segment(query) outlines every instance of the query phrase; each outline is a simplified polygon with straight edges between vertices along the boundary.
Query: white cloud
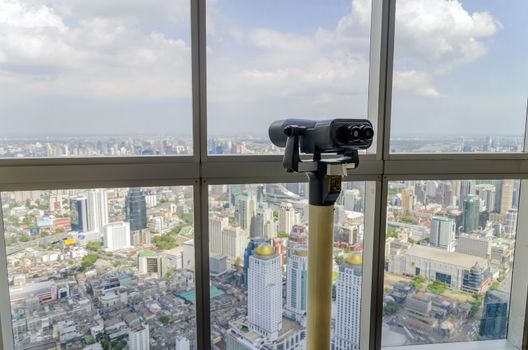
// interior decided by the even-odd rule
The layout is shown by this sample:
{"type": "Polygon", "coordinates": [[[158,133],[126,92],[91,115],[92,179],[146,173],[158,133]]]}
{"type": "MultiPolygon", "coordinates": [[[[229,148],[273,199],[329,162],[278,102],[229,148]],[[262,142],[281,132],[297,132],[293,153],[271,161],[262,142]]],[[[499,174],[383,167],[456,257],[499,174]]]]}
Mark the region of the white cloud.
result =
{"type": "Polygon", "coordinates": [[[145,28],[117,18],[97,16],[77,20],[71,25],[53,9],[40,4],[30,6],[16,0],[0,0],[0,88],[7,90],[19,89],[24,96],[35,94],[75,95],[86,97],[112,98],[189,97],[191,93],[190,78],[190,44],[182,39],[173,39],[156,30],[145,28]]]}
{"type": "Polygon", "coordinates": [[[436,90],[429,80],[428,76],[425,73],[412,70],[408,71],[398,71],[394,72],[393,83],[395,88],[400,90],[413,92],[417,95],[424,97],[436,97],[441,96],[436,90]]]}
{"type": "Polygon", "coordinates": [[[435,69],[448,68],[453,65],[472,61],[485,54],[486,50],[484,40],[492,36],[501,28],[501,24],[487,12],[468,12],[458,0],[399,0],[397,4],[396,17],[396,36],[395,49],[398,56],[407,59],[409,56],[418,60],[423,63],[435,65],[435,69]]]}
{"type": "MultiPolygon", "coordinates": [[[[297,103],[296,113],[324,110],[329,114],[336,113],[343,114],[343,105],[348,105],[347,114],[357,117],[365,117],[369,64],[369,31],[354,32],[344,30],[343,19],[336,21],[335,28],[323,28],[314,23],[312,32],[281,31],[271,28],[245,28],[246,37],[235,50],[229,51],[221,50],[224,37],[220,37],[219,25],[215,26],[215,34],[212,38],[213,53],[208,58],[208,100],[216,104],[235,103],[250,103],[267,109],[284,108],[283,113],[290,113],[285,105],[278,101],[288,99],[297,103]],[[247,55],[236,56],[236,52],[243,50],[247,55]]],[[[216,17],[210,20],[215,23],[222,23],[223,28],[231,28],[237,25],[235,21],[228,21],[216,8],[216,17]]],[[[370,4],[366,10],[370,13],[370,4]]]]}

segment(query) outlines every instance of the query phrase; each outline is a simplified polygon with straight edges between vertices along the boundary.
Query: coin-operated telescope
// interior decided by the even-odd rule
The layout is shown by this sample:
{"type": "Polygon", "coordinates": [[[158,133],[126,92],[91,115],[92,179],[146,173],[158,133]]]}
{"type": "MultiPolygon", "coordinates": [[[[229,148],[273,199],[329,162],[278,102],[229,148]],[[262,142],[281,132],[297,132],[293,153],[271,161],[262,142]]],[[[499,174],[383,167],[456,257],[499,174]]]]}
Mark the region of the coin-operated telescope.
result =
{"type": "Polygon", "coordinates": [[[307,350],[330,349],[330,339],[332,299],[333,220],[334,205],[341,192],[342,178],[347,175],[348,169],[355,168],[359,165],[358,151],[367,149],[373,144],[374,130],[370,121],[361,119],[337,119],[318,121],[299,119],[286,119],[273,122],[269,128],[269,137],[273,144],[279,147],[285,147],[283,165],[288,172],[307,173],[309,180],[309,225],[308,260],[308,297],[307,320],[307,350]],[[300,153],[312,155],[312,160],[302,162],[300,153]],[[328,159],[321,157],[325,154],[337,154],[336,158],[328,159]]]}

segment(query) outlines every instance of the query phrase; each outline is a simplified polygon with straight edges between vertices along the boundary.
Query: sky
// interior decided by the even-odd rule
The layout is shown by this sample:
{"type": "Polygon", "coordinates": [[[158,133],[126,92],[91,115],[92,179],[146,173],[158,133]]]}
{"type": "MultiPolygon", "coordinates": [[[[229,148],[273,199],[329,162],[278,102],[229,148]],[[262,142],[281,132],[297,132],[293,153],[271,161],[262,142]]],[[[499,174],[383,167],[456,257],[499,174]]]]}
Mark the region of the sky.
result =
{"type": "MultiPolygon", "coordinates": [[[[109,135],[164,134],[190,136],[192,123],[190,18],[189,0],[0,0],[0,136],[109,135]]],[[[288,117],[319,118],[366,118],[369,65],[370,0],[297,1],[289,0],[207,0],[207,41],[208,127],[211,135],[266,137],[268,125],[274,120],[288,117]]],[[[528,93],[528,28],[525,24],[528,2],[523,0],[397,0],[392,121],[392,135],[494,134],[519,135],[523,134],[528,93]]]]}

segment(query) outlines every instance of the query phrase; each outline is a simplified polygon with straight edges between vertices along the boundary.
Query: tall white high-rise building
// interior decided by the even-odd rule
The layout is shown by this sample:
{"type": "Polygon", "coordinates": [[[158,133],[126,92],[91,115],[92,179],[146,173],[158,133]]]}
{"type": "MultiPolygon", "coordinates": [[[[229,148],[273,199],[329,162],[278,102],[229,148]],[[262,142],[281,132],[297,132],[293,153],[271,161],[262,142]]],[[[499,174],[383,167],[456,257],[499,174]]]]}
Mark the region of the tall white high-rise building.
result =
{"type": "Polygon", "coordinates": [[[176,337],[175,350],[191,350],[191,342],[186,337],[180,336],[178,336],[176,337]]]}
{"type": "Polygon", "coordinates": [[[279,213],[279,220],[278,231],[283,232],[289,233],[293,225],[299,223],[296,221],[297,217],[294,209],[292,204],[284,202],[280,204],[279,213]]]}
{"type": "Polygon", "coordinates": [[[87,213],[88,217],[88,231],[96,231],[102,233],[103,231],[104,225],[108,224],[108,205],[107,194],[105,189],[95,189],[86,192],[87,203],[88,207],[87,213]]]}
{"type": "Polygon", "coordinates": [[[248,236],[245,230],[240,227],[236,227],[228,226],[223,229],[222,234],[222,249],[220,254],[226,256],[232,263],[238,258],[242,258],[244,253],[245,248],[248,240],[248,236]]]}
{"type": "Polygon", "coordinates": [[[287,273],[286,280],[287,284],[286,297],[286,303],[285,307],[287,312],[299,322],[304,325],[307,306],[307,299],[308,259],[308,253],[306,245],[298,245],[293,248],[293,253],[288,257],[287,264],[287,273]]]}
{"type": "Polygon", "coordinates": [[[503,180],[502,188],[502,192],[500,206],[500,215],[505,216],[508,211],[508,210],[512,208],[513,200],[513,194],[514,180],[510,179],[507,179],[503,180]]]}
{"type": "Polygon", "coordinates": [[[227,217],[209,217],[209,248],[211,253],[219,255],[223,255],[222,248],[222,231],[228,226],[229,222],[227,217]]]}
{"type": "Polygon", "coordinates": [[[455,245],[455,238],[456,224],[452,219],[444,217],[433,217],[431,221],[430,236],[430,245],[445,249],[450,252],[454,251],[455,245]]]}
{"type": "Polygon", "coordinates": [[[245,196],[241,196],[238,205],[239,225],[240,223],[241,228],[249,232],[252,227],[252,223],[255,216],[256,210],[256,201],[253,195],[247,195],[245,196]]]}
{"type": "Polygon", "coordinates": [[[148,323],[131,329],[130,328],[129,333],[128,346],[130,350],[150,350],[149,340],[150,336],[148,323]]]}
{"type": "Polygon", "coordinates": [[[344,262],[340,266],[338,280],[336,286],[336,310],[335,327],[333,341],[333,349],[338,350],[344,350],[359,349],[360,341],[360,320],[361,298],[362,274],[362,255],[359,253],[352,253],[345,258],[344,262]]]}
{"type": "Polygon", "coordinates": [[[248,280],[248,319],[250,329],[261,334],[272,341],[277,339],[279,332],[282,327],[282,276],[281,257],[276,254],[272,246],[264,244],[257,247],[255,254],[249,257],[248,280]]]}
{"type": "Polygon", "coordinates": [[[106,224],[103,228],[104,236],[103,234],[104,242],[104,246],[106,251],[112,251],[131,248],[131,244],[130,225],[128,222],[116,222],[114,223],[106,224]]]}

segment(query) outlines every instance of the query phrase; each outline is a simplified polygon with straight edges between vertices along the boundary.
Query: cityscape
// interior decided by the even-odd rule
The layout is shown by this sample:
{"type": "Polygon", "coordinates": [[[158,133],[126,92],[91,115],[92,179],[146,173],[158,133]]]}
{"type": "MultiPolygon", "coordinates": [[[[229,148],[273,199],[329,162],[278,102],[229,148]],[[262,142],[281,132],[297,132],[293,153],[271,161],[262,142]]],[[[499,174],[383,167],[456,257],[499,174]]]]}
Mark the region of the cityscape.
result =
{"type": "MultiPolygon", "coordinates": [[[[96,157],[161,156],[192,155],[193,150],[191,137],[135,135],[137,136],[94,136],[30,138],[24,138],[6,137],[0,138],[0,158],[52,158],[75,157],[96,157]]],[[[437,136],[425,136],[392,137],[391,142],[391,153],[459,153],[482,152],[502,153],[513,152],[522,152],[524,148],[524,138],[520,136],[451,136],[447,135],[437,136]]],[[[272,145],[267,137],[257,136],[235,137],[211,137],[208,141],[208,152],[212,155],[228,155],[241,154],[245,155],[282,154],[282,150],[272,145]]]]}
{"type": "Polygon", "coordinates": [[[505,338],[507,333],[511,279],[517,224],[520,182],[516,180],[458,180],[454,181],[411,181],[390,183],[389,188],[385,252],[383,346],[391,346],[498,339],[505,338]]]}
{"type": "MultiPolygon", "coordinates": [[[[192,187],[136,188],[3,192],[2,199],[14,342],[17,349],[196,349],[193,218],[192,187]]],[[[383,346],[391,346],[506,338],[512,265],[515,241],[519,187],[519,180],[479,180],[391,182],[389,186],[384,299],[383,346]]],[[[212,349],[306,349],[308,207],[306,182],[285,184],[217,185],[209,187],[209,217],[211,324],[212,349]]],[[[347,182],[336,206],[334,218],[333,308],[332,313],[332,350],[359,349],[360,332],[363,241],[365,182],[347,182]]]]}

